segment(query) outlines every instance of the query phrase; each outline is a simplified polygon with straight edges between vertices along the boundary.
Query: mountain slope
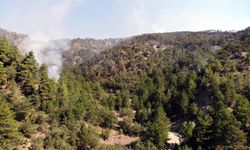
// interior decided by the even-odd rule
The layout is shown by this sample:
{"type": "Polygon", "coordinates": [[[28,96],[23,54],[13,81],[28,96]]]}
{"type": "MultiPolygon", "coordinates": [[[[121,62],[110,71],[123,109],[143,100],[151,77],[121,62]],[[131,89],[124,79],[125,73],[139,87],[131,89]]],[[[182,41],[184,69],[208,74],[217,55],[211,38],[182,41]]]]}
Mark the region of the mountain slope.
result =
{"type": "Polygon", "coordinates": [[[0,37],[4,37],[10,41],[11,42],[15,44],[16,45],[22,44],[21,43],[24,39],[28,37],[27,35],[14,32],[8,31],[4,29],[1,29],[0,27],[0,37]]]}
{"type": "Polygon", "coordinates": [[[245,149],[249,147],[250,132],[249,128],[250,120],[250,28],[237,32],[221,32],[215,31],[193,32],[184,32],[153,34],[146,34],[120,40],[114,39],[101,40],[87,39],[76,39],[70,40],[70,47],[62,53],[64,63],[60,78],[56,81],[49,79],[47,66],[37,63],[32,52],[22,56],[14,44],[5,39],[0,39],[0,111],[0,122],[4,125],[0,127],[0,143],[2,149],[17,149],[21,147],[32,149],[167,149],[245,149]],[[174,135],[182,140],[173,142],[169,139],[174,135]],[[119,143],[125,145],[110,145],[114,143],[119,143]],[[126,137],[120,139],[116,137],[126,137]],[[111,139],[116,139],[112,143],[111,139]]]}

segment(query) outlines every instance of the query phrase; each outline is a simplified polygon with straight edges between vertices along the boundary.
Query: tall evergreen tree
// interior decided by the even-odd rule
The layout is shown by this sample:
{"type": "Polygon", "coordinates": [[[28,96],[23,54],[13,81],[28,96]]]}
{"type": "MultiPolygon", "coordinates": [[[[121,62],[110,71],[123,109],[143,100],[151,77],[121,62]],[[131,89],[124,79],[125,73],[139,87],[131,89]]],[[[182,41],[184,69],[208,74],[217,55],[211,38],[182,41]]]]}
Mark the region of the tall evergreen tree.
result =
{"type": "Polygon", "coordinates": [[[4,63],[5,66],[10,60],[10,57],[9,59],[8,55],[10,51],[9,43],[8,43],[7,39],[3,38],[1,38],[0,41],[0,61],[4,63]]]}
{"type": "Polygon", "coordinates": [[[43,65],[39,68],[39,72],[40,80],[38,92],[40,97],[41,103],[41,108],[47,112],[54,111],[58,107],[58,104],[54,104],[56,103],[55,98],[55,94],[56,92],[53,80],[49,79],[48,76],[48,71],[47,66],[43,65]],[[54,106],[54,108],[51,107],[54,106]],[[56,105],[57,107],[55,107],[56,105]]]}
{"type": "Polygon", "coordinates": [[[179,103],[180,109],[182,113],[182,114],[186,114],[188,109],[189,103],[189,101],[188,96],[185,90],[182,90],[180,98],[180,102],[179,103]]]}
{"type": "Polygon", "coordinates": [[[38,89],[38,65],[35,59],[33,52],[29,52],[29,53],[22,61],[18,66],[17,71],[17,81],[21,83],[24,94],[29,95],[33,93],[34,91],[38,89]]]}
{"type": "Polygon", "coordinates": [[[16,47],[17,46],[10,45],[7,39],[4,38],[0,38],[0,61],[4,63],[4,66],[9,66],[14,64],[12,63],[16,63],[20,56],[16,47]]]}
{"type": "Polygon", "coordinates": [[[227,149],[235,149],[243,148],[243,147],[246,143],[246,134],[240,129],[241,123],[238,121],[236,119],[231,112],[229,112],[225,107],[224,109],[223,107],[218,110],[215,110],[214,115],[213,114],[214,121],[212,125],[213,127],[213,139],[215,146],[222,146],[226,148],[227,149]]]}
{"type": "Polygon", "coordinates": [[[194,148],[197,148],[199,146],[207,147],[211,145],[208,144],[211,137],[211,129],[210,129],[212,122],[212,118],[204,113],[203,111],[198,108],[198,111],[196,115],[197,115],[195,121],[195,128],[193,130],[193,135],[189,142],[194,148]]]}
{"type": "Polygon", "coordinates": [[[69,94],[68,87],[66,85],[65,80],[62,76],[57,84],[56,96],[56,100],[57,98],[59,108],[61,108],[65,106],[68,106],[69,100],[69,94]]]}
{"type": "Polygon", "coordinates": [[[0,60],[0,86],[4,84],[6,81],[7,80],[6,71],[4,67],[2,62],[0,60]]]}
{"type": "Polygon", "coordinates": [[[42,65],[39,70],[40,79],[39,90],[39,94],[41,98],[41,100],[53,100],[55,95],[54,96],[55,92],[54,91],[55,87],[53,86],[53,82],[52,80],[48,78],[48,71],[47,66],[43,65],[42,65]]]}
{"type": "Polygon", "coordinates": [[[10,109],[10,108],[9,104],[1,97],[0,98],[0,144],[2,148],[9,148],[8,145],[11,146],[8,144],[15,143],[15,144],[20,140],[20,136],[18,133],[18,127],[19,123],[14,119],[15,117],[14,111],[13,113],[10,109]]]}
{"type": "Polygon", "coordinates": [[[147,138],[151,141],[160,149],[165,149],[166,144],[168,137],[169,125],[169,121],[167,117],[165,112],[164,111],[162,106],[160,105],[159,105],[156,110],[154,117],[148,128],[148,136],[147,138]]]}

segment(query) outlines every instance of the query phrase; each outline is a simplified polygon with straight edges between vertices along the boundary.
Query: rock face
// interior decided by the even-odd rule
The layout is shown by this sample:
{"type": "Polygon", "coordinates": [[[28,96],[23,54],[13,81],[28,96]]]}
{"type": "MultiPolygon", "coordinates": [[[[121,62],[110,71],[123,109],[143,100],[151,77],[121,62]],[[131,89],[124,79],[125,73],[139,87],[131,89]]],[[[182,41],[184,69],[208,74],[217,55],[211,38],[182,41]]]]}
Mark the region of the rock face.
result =
{"type": "Polygon", "coordinates": [[[168,135],[168,139],[169,137],[168,143],[172,145],[173,144],[181,145],[179,144],[182,142],[181,135],[177,134],[179,133],[173,132],[169,132],[168,135]]]}

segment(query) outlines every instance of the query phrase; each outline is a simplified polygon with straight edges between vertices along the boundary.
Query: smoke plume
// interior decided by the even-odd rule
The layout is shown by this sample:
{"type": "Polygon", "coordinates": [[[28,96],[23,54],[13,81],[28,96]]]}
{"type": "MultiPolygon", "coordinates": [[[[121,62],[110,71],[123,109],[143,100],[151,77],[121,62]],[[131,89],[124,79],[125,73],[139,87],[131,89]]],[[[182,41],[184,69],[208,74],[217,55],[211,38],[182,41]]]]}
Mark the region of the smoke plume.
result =
{"type": "Polygon", "coordinates": [[[35,57],[39,64],[46,64],[48,67],[48,74],[49,78],[53,79],[57,81],[60,77],[60,74],[63,62],[61,53],[65,50],[68,49],[68,41],[66,40],[50,40],[46,41],[40,40],[35,40],[31,38],[28,38],[24,40],[20,46],[19,44],[19,50],[20,48],[23,55],[24,53],[24,55],[30,51],[33,51],[35,57]]]}
{"type": "Polygon", "coordinates": [[[26,54],[30,51],[33,51],[36,59],[40,64],[46,64],[48,67],[49,77],[53,79],[58,80],[60,76],[60,73],[63,61],[61,56],[62,52],[68,48],[68,40],[61,40],[65,37],[64,32],[65,18],[72,9],[81,4],[85,0],[54,0],[52,4],[50,0],[36,0],[36,5],[32,5],[34,1],[19,1],[18,6],[14,7],[18,10],[18,8],[25,11],[12,11],[16,14],[11,14],[17,19],[12,19],[14,20],[18,20],[17,24],[21,27],[27,29],[28,36],[30,37],[26,39],[18,46],[22,54],[26,54]],[[28,8],[27,5],[33,6],[28,8]],[[16,18],[23,18],[25,19],[18,19],[16,18]]]}

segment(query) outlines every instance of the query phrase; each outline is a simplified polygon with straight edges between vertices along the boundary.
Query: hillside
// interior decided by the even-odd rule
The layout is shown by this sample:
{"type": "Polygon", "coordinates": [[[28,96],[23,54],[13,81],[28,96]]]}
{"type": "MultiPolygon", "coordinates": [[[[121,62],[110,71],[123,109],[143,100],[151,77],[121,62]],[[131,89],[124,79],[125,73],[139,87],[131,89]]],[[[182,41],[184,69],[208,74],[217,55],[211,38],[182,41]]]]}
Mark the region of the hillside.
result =
{"type": "Polygon", "coordinates": [[[83,39],[77,38],[78,39],[74,39],[70,40],[69,44],[69,48],[62,54],[64,60],[64,64],[73,65],[77,65],[89,60],[90,59],[95,55],[107,49],[109,49],[118,44],[121,40],[122,39],[110,39],[98,40],[87,38],[83,39]]]}
{"type": "Polygon", "coordinates": [[[138,150],[165,149],[248,149],[250,145],[250,36],[250,28],[236,32],[204,31],[200,32],[182,32],[147,34],[135,36],[125,39],[106,39],[102,40],[88,39],[69,39],[69,48],[61,53],[63,60],[63,65],[59,81],[54,81],[48,77],[48,69],[46,65],[38,64],[32,52],[22,56],[14,44],[19,44],[20,39],[27,37],[11,32],[0,32],[4,37],[0,41],[0,149],[93,149],[105,150],[120,149],[134,149],[138,150]]]}
{"type": "Polygon", "coordinates": [[[14,32],[5,30],[5,29],[0,28],[0,37],[3,38],[3,37],[8,39],[10,43],[11,42],[15,44],[16,45],[22,44],[21,43],[24,39],[28,37],[27,35],[14,32]]]}
{"type": "MultiPolygon", "coordinates": [[[[49,47],[51,43],[58,46],[61,40],[64,44],[66,40],[67,46],[66,44],[67,48],[61,53],[65,65],[74,65],[82,63],[89,60],[91,58],[102,51],[109,49],[116,45],[122,41],[122,39],[99,39],[83,38],[85,39],[79,38],[75,38],[77,39],[63,39],[51,40],[49,44],[44,46],[46,50],[46,46],[49,47]]],[[[24,42],[28,42],[24,39],[33,38],[26,35],[10,31],[5,30],[0,28],[0,37],[8,39],[9,42],[17,46],[21,45],[23,41],[24,42]]],[[[40,44],[39,41],[35,41],[40,44]]],[[[24,50],[25,52],[28,50],[24,50]]]]}
{"type": "Polygon", "coordinates": [[[145,73],[148,74],[152,73],[153,68],[157,66],[162,67],[165,65],[170,64],[174,65],[175,63],[188,56],[192,60],[187,60],[190,66],[192,65],[196,65],[197,69],[203,67],[208,64],[207,60],[213,57],[225,49],[230,49],[230,52],[226,55],[237,64],[237,70],[249,70],[247,63],[244,61],[249,51],[249,46],[244,43],[244,47],[238,48],[237,47],[241,32],[236,33],[213,31],[205,31],[203,32],[194,32],[174,33],[152,34],[143,35],[134,37],[128,40],[123,41],[118,45],[111,49],[102,52],[91,59],[90,60],[79,65],[79,69],[86,68],[80,71],[82,74],[92,78],[100,80],[113,79],[117,76],[123,78],[124,81],[131,83],[137,80],[132,77],[144,78],[145,73]],[[128,81],[129,78],[134,81],[128,81]]]}

